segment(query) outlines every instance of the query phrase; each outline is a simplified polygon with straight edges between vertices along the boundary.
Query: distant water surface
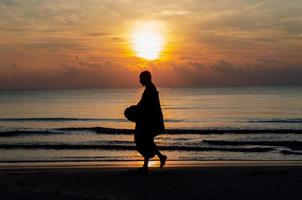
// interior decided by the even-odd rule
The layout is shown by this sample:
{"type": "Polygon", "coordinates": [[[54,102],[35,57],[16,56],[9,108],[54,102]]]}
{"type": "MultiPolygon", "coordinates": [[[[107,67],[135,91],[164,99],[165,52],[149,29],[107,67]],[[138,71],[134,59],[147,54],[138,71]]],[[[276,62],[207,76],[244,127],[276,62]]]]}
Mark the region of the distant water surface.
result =
{"type": "MultiPolygon", "coordinates": [[[[234,87],[232,88],[159,88],[161,101],[167,132],[157,138],[157,142],[168,155],[170,159],[181,160],[250,160],[298,160],[302,158],[302,87],[234,87]]],[[[0,161],[38,161],[95,160],[136,160],[140,158],[134,150],[133,133],[134,124],[125,120],[123,114],[125,107],[138,103],[143,89],[102,89],[80,90],[0,90],[0,161]]]]}

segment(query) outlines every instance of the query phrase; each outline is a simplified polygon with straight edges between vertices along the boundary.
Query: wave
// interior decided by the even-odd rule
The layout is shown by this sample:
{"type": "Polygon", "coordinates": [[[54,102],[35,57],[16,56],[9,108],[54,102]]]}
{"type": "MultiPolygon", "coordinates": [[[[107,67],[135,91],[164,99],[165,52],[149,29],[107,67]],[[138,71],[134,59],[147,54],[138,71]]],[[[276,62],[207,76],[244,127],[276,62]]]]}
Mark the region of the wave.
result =
{"type": "Polygon", "coordinates": [[[222,107],[216,106],[162,106],[163,110],[196,110],[200,109],[215,110],[213,109],[217,110],[220,109],[218,110],[229,109],[237,109],[237,107],[233,107],[229,106],[230,107],[224,106],[226,107],[220,106],[222,107]]]}
{"type": "Polygon", "coordinates": [[[293,118],[295,119],[277,119],[261,120],[248,120],[248,122],[253,123],[302,123],[302,119],[298,118],[293,118]]]}
{"type": "MultiPolygon", "coordinates": [[[[83,121],[90,122],[88,121],[101,122],[107,121],[116,122],[125,122],[129,121],[127,119],[111,118],[73,118],[57,117],[52,118],[54,117],[47,118],[47,117],[45,118],[0,118],[0,122],[59,122],[78,121],[83,121]]],[[[185,120],[181,119],[165,119],[165,122],[182,122],[185,120]]]]}
{"type": "Polygon", "coordinates": [[[282,150],[281,153],[285,155],[302,155],[302,152],[299,152],[287,150],[282,150]]]}
{"type": "MultiPolygon", "coordinates": [[[[130,134],[134,134],[134,129],[120,129],[116,128],[96,127],[68,127],[66,128],[60,128],[41,130],[20,130],[4,131],[0,131],[0,137],[9,137],[27,135],[37,135],[42,134],[40,135],[53,134],[74,134],[74,132],[92,132],[96,134],[126,134],[126,135],[130,134]]],[[[166,129],[163,134],[173,134],[171,135],[180,134],[193,134],[208,135],[215,134],[219,135],[226,134],[302,134],[302,129],[166,129]]]]}
{"type": "MultiPolygon", "coordinates": [[[[87,150],[91,149],[98,150],[96,149],[109,150],[134,150],[137,148],[133,145],[101,145],[95,144],[85,145],[81,145],[75,144],[77,145],[67,144],[0,144],[0,149],[42,149],[63,150],[81,150],[85,149],[87,150]]],[[[275,150],[273,148],[263,147],[256,147],[238,148],[236,147],[232,148],[226,147],[228,148],[212,147],[205,147],[185,146],[159,146],[159,149],[163,150],[178,151],[220,151],[241,152],[266,152],[275,150]]]]}
{"type": "Polygon", "coordinates": [[[122,122],[127,121],[126,119],[122,119],[108,118],[69,118],[60,117],[56,118],[0,118],[0,121],[5,122],[18,122],[35,121],[37,122],[42,121],[51,121],[58,122],[63,121],[61,122],[70,121],[111,121],[122,122]]]}
{"type": "MultiPolygon", "coordinates": [[[[302,134],[302,129],[166,129],[164,133],[165,134],[199,134],[203,135],[214,134],[302,134]]],[[[83,127],[77,128],[79,127],[72,127],[68,128],[60,128],[57,130],[66,131],[92,131],[98,133],[120,134],[133,134],[135,130],[131,129],[118,129],[114,128],[96,127],[89,127],[87,128],[83,127]]]]}
{"type": "Polygon", "coordinates": [[[35,131],[19,130],[15,130],[13,131],[1,131],[0,133],[0,137],[12,137],[26,135],[41,135],[58,134],[62,134],[62,133],[51,131],[45,131],[39,130],[35,131]]]}
{"type": "Polygon", "coordinates": [[[92,132],[98,134],[118,134],[122,135],[125,134],[127,135],[134,134],[134,130],[132,129],[116,129],[112,128],[96,127],[92,128],[76,127],[72,127],[68,128],[62,128],[43,130],[20,130],[4,131],[0,131],[0,137],[12,137],[21,136],[40,135],[56,135],[73,134],[76,132],[84,132],[82,131],[88,132],[92,132]]]}
{"type": "Polygon", "coordinates": [[[203,142],[212,145],[224,145],[237,146],[248,145],[267,146],[276,146],[285,147],[297,150],[300,149],[302,149],[302,141],[231,141],[213,140],[203,140],[203,142]]]}
{"type": "Polygon", "coordinates": [[[181,134],[205,134],[203,135],[212,134],[300,134],[302,133],[302,129],[170,129],[166,130],[166,133],[181,134]]]}

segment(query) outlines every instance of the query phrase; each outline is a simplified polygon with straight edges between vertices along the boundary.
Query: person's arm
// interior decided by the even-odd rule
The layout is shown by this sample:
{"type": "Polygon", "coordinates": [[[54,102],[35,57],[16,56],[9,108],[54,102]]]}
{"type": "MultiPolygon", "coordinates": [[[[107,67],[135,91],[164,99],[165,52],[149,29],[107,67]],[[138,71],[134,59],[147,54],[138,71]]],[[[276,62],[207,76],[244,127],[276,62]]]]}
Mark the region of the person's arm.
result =
{"type": "Polygon", "coordinates": [[[144,102],[143,98],[144,100],[144,94],[143,94],[140,100],[137,104],[137,107],[140,108],[143,106],[143,100],[144,102]]]}
{"type": "Polygon", "coordinates": [[[140,100],[137,105],[139,108],[143,108],[148,100],[147,93],[146,89],[145,89],[140,100]]]}

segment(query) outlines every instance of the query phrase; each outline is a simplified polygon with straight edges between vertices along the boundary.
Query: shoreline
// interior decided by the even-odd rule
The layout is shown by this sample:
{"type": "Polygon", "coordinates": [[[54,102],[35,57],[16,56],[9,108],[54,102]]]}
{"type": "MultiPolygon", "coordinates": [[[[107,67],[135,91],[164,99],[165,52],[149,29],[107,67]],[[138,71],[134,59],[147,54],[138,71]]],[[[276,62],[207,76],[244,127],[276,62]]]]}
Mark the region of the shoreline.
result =
{"type": "MultiPolygon", "coordinates": [[[[61,169],[59,168],[66,169],[132,169],[140,167],[143,163],[143,160],[131,161],[126,161],[119,160],[115,161],[79,161],[73,162],[67,161],[44,161],[16,162],[0,162],[0,170],[31,169],[61,169]]],[[[168,160],[164,168],[174,169],[178,169],[182,168],[189,169],[196,168],[221,167],[302,167],[302,160],[245,160],[205,161],[193,161],[168,160]]],[[[151,160],[148,167],[156,169],[159,164],[159,160],[151,160]]]]}

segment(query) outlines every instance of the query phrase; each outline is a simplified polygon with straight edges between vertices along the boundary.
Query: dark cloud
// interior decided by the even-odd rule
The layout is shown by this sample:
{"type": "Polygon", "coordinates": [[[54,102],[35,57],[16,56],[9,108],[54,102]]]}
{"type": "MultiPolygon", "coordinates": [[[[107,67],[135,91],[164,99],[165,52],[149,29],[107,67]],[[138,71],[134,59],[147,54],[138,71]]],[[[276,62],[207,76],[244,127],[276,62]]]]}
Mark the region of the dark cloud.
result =
{"type": "Polygon", "coordinates": [[[211,65],[209,65],[201,70],[199,63],[192,68],[180,67],[174,69],[178,71],[185,76],[182,78],[186,78],[188,86],[192,85],[199,86],[270,86],[293,85],[302,85],[302,67],[297,65],[287,65],[281,64],[275,60],[266,58],[261,58],[259,63],[239,65],[234,64],[225,60],[221,60],[211,65]],[[274,65],[273,64],[277,63],[278,63],[278,66],[274,65]]]}
{"type": "Polygon", "coordinates": [[[100,88],[104,87],[108,88],[125,87],[132,87],[137,85],[137,81],[136,74],[124,67],[107,62],[101,63],[92,63],[80,61],[77,66],[71,65],[67,65],[65,64],[60,67],[64,70],[53,78],[57,79],[55,87],[64,88],[64,87],[71,88],[69,87],[76,88],[100,88]]]}
{"type": "Polygon", "coordinates": [[[81,45],[75,42],[61,41],[48,41],[42,42],[44,41],[38,42],[40,41],[34,41],[34,42],[23,44],[26,48],[35,49],[55,50],[62,49],[67,49],[74,48],[82,46],[81,45]]]}
{"type": "Polygon", "coordinates": [[[111,65],[111,67],[105,67],[108,65],[105,63],[95,63],[88,67],[89,63],[82,63],[82,65],[75,65],[63,64],[57,69],[53,72],[48,71],[46,74],[44,70],[30,69],[23,68],[19,70],[6,70],[0,73],[0,89],[19,89],[32,88],[36,89],[41,88],[110,88],[133,87],[138,86],[137,73],[121,66],[115,65],[111,65]]]}
{"type": "Polygon", "coordinates": [[[280,64],[280,61],[274,58],[270,57],[257,57],[257,61],[258,61],[264,64],[269,65],[273,65],[280,64]]]}
{"type": "Polygon", "coordinates": [[[0,5],[10,6],[14,6],[18,5],[18,1],[16,0],[1,0],[0,3],[0,5]]]}
{"type": "Polygon", "coordinates": [[[17,68],[17,64],[15,61],[14,63],[8,64],[0,64],[0,68],[5,69],[15,70],[17,68]]]}
{"type": "Polygon", "coordinates": [[[10,65],[11,70],[12,69],[16,69],[17,67],[17,63],[12,63],[14,64],[10,65]]]}
{"type": "Polygon", "coordinates": [[[121,41],[123,39],[120,37],[112,37],[111,39],[114,41],[121,41]]]}
{"type": "Polygon", "coordinates": [[[75,78],[80,77],[83,75],[84,71],[81,70],[77,67],[64,64],[60,66],[64,69],[62,70],[64,70],[62,74],[67,76],[75,78]]]}
{"type": "Polygon", "coordinates": [[[94,33],[89,33],[89,36],[97,37],[100,36],[107,36],[108,34],[109,33],[101,32],[92,32],[94,33]]]}
{"type": "MultiPolygon", "coordinates": [[[[290,65],[280,64],[276,65],[266,64],[272,60],[261,59],[249,64],[235,64],[225,60],[220,60],[215,63],[209,65],[194,61],[182,64],[174,64],[169,63],[166,68],[160,67],[152,67],[148,69],[152,72],[155,83],[160,86],[182,87],[195,86],[277,86],[302,85],[302,67],[298,65],[290,65]]],[[[55,73],[46,73],[42,71],[32,70],[20,70],[8,71],[4,73],[0,73],[1,88],[105,88],[135,87],[139,85],[138,80],[138,75],[140,71],[134,70],[118,65],[111,63],[91,63],[82,61],[75,65],[69,65],[67,64],[61,65],[60,70],[55,73]]],[[[14,63],[11,67],[17,66],[14,63]]]]}
{"type": "Polygon", "coordinates": [[[94,62],[91,63],[89,62],[80,61],[79,64],[80,66],[84,66],[95,69],[103,68],[107,68],[107,69],[111,67],[114,67],[111,62],[98,63],[94,62]]]}
{"type": "Polygon", "coordinates": [[[191,61],[187,63],[189,64],[187,65],[192,65],[192,66],[200,68],[204,68],[205,66],[203,63],[191,61]]]}
{"type": "Polygon", "coordinates": [[[33,31],[43,33],[52,33],[50,34],[58,33],[62,33],[70,31],[71,30],[60,28],[35,28],[34,31],[32,27],[19,25],[18,27],[10,27],[4,26],[0,27],[1,29],[1,31],[11,33],[11,34],[14,33],[16,34],[25,33],[29,34],[33,32],[33,31]]]}

